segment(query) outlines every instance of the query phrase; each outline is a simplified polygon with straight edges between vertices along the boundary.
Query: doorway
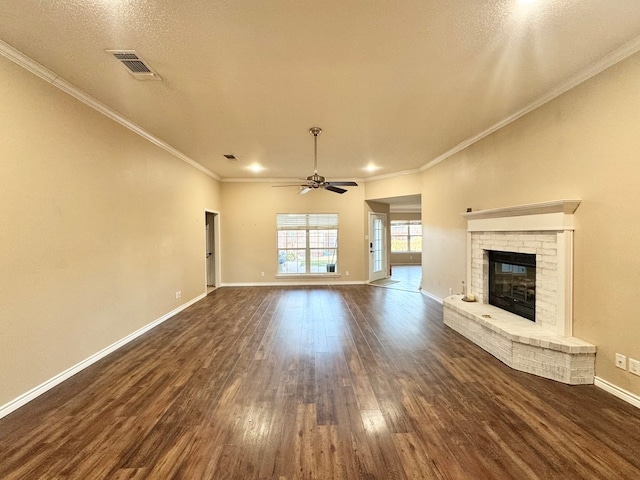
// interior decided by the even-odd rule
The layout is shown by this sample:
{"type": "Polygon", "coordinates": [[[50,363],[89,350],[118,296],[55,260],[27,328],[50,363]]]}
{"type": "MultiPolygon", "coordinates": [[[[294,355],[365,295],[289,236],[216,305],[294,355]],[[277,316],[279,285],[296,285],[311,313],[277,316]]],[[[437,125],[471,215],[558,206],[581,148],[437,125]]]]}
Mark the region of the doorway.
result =
{"type": "Polygon", "coordinates": [[[217,212],[205,211],[205,277],[207,295],[218,286],[220,277],[219,274],[219,255],[218,251],[219,237],[219,215],[217,212]]]}
{"type": "Polygon", "coordinates": [[[387,218],[386,214],[380,213],[375,213],[369,212],[369,280],[370,282],[382,279],[388,277],[387,246],[387,218]]]}

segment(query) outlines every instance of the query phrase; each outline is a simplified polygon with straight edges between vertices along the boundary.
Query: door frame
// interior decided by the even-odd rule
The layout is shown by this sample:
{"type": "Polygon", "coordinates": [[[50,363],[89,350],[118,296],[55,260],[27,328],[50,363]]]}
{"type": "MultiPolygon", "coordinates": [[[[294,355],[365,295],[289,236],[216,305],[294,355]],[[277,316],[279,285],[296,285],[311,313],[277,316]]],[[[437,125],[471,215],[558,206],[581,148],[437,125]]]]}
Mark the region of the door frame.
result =
{"type": "Polygon", "coordinates": [[[213,229],[213,239],[214,282],[214,288],[220,287],[221,283],[221,266],[220,243],[220,213],[214,210],[204,209],[204,226],[203,230],[204,238],[204,277],[205,293],[208,289],[208,274],[207,241],[207,215],[213,215],[213,221],[212,225],[213,229]]]}
{"type": "Polygon", "coordinates": [[[389,271],[387,245],[388,227],[388,216],[386,213],[378,212],[368,212],[368,243],[367,247],[369,250],[368,261],[369,282],[389,277],[388,272],[389,271]],[[373,253],[372,249],[373,237],[373,222],[376,217],[380,218],[383,222],[382,243],[382,253],[383,257],[382,262],[382,269],[380,273],[374,273],[373,268],[373,253]]]}

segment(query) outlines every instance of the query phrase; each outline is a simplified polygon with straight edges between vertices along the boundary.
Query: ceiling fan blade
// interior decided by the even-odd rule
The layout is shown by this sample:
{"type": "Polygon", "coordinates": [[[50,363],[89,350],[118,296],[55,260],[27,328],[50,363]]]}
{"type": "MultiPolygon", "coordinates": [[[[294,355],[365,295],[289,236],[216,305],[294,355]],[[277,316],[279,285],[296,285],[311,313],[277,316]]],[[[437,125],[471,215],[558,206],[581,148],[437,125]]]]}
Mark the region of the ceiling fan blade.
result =
{"type": "Polygon", "coordinates": [[[356,182],[352,181],[331,181],[326,183],[329,185],[336,186],[358,186],[358,184],[356,182]]]}
{"type": "Polygon", "coordinates": [[[346,192],[347,192],[347,190],[333,186],[329,184],[328,184],[323,187],[327,190],[337,193],[342,194],[346,192]]]}
{"type": "Polygon", "coordinates": [[[298,194],[301,195],[308,193],[312,188],[308,186],[301,186],[300,190],[299,190],[298,194]]]}

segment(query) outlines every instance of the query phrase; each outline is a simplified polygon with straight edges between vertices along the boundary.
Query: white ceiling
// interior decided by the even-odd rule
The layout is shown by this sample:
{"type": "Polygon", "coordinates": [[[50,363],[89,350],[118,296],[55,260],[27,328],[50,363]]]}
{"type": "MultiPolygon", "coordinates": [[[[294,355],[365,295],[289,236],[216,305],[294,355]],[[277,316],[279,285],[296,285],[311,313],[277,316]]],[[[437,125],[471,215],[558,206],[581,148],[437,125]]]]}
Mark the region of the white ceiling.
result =
{"type": "Polygon", "coordinates": [[[636,42],[640,32],[640,2],[636,0],[541,0],[526,4],[518,0],[464,1],[406,0],[385,1],[229,0],[65,0],[18,0],[0,2],[0,39],[47,68],[224,179],[302,177],[313,173],[313,140],[308,127],[322,126],[318,152],[319,172],[330,179],[364,178],[420,168],[466,140],[488,129],[541,98],[627,42],[636,42]],[[135,49],[164,80],[160,81],[137,81],[105,51],[111,49],[135,49]],[[260,174],[246,169],[254,163],[265,168],[260,174]],[[239,160],[231,163],[222,154],[234,154],[239,160]],[[371,173],[363,169],[370,163],[380,168],[371,173]]]}

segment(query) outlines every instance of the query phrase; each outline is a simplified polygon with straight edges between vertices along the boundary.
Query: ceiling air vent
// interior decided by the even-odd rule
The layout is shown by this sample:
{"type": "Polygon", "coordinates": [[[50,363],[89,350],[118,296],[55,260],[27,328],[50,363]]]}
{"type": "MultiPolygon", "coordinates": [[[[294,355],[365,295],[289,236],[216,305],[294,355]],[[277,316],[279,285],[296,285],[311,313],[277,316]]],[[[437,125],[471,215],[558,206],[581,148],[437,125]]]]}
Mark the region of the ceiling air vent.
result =
{"type": "Polygon", "coordinates": [[[149,67],[147,63],[141,58],[138,55],[134,50],[107,50],[107,53],[112,55],[125,66],[131,75],[135,78],[141,80],[161,80],[161,77],[149,67]]]}
{"type": "Polygon", "coordinates": [[[232,154],[224,154],[224,157],[231,161],[237,161],[237,158],[232,154]]]}

